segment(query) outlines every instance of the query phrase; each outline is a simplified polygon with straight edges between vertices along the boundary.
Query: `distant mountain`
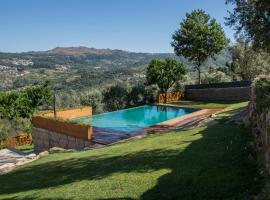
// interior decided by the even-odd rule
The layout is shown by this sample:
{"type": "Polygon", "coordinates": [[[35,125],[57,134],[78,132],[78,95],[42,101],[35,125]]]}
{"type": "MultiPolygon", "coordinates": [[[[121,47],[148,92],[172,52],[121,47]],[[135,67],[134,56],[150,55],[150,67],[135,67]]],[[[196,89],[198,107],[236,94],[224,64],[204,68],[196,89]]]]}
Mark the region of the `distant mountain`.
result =
{"type": "MultiPolygon", "coordinates": [[[[46,51],[36,51],[20,53],[0,53],[0,65],[2,59],[15,59],[13,58],[27,59],[33,61],[32,68],[53,68],[57,65],[67,65],[77,67],[104,67],[108,68],[115,67],[140,67],[145,66],[153,59],[162,59],[166,57],[171,57],[179,60],[183,62],[188,66],[191,67],[192,65],[188,60],[182,57],[178,57],[172,53],[138,53],[125,51],[121,50],[103,49],[90,48],[80,46],[82,47],[57,47],[53,49],[46,51]]],[[[231,59],[230,55],[228,51],[224,51],[214,59],[210,59],[206,64],[208,66],[213,66],[213,67],[226,65],[224,64],[231,59]]]]}
{"type": "Polygon", "coordinates": [[[90,48],[81,46],[79,47],[57,47],[53,49],[44,52],[51,54],[56,54],[70,56],[79,56],[87,54],[102,55],[112,55],[116,53],[119,54],[125,54],[130,53],[125,51],[120,50],[102,49],[90,48]]]}
{"type": "MultiPolygon", "coordinates": [[[[37,83],[41,83],[45,80],[50,80],[55,88],[59,90],[67,90],[72,89],[76,90],[81,90],[105,86],[113,83],[117,81],[132,82],[141,82],[145,81],[145,74],[148,63],[153,59],[163,59],[167,57],[171,57],[179,60],[186,64],[189,69],[193,69],[192,64],[186,59],[182,57],[178,58],[175,54],[169,53],[137,53],[120,50],[104,49],[99,49],[84,47],[57,47],[47,51],[36,51],[20,53],[0,53],[0,90],[7,90],[19,88],[37,83]]],[[[204,64],[206,71],[209,66],[216,68],[225,66],[225,63],[231,59],[231,57],[228,51],[224,51],[214,59],[211,59],[204,64]]]]}

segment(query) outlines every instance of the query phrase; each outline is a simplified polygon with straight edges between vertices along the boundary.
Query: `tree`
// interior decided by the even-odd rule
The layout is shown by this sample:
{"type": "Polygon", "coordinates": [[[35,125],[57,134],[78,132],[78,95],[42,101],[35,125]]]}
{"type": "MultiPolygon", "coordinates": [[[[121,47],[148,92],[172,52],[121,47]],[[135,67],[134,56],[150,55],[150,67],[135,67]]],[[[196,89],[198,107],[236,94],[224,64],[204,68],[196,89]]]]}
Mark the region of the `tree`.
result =
{"type": "Polygon", "coordinates": [[[85,93],[82,94],[80,100],[82,105],[91,106],[95,114],[103,112],[103,106],[102,101],[103,97],[101,92],[98,90],[95,90],[85,93]]]}
{"type": "Polygon", "coordinates": [[[220,24],[217,23],[215,19],[212,18],[202,10],[196,10],[186,14],[186,18],[180,24],[180,28],[173,34],[172,38],[173,40],[171,44],[174,49],[175,53],[179,56],[183,56],[189,59],[195,66],[195,68],[198,72],[198,79],[199,85],[201,82],[201,67],[204,62],[209,58],[220,52],[222,50],[227,46],[228,42],[222,29],[220,24]]]}
{"type": "Polygon", "coordinates": [[[225,73],[217,69],[213,69],[209,70],[206,74],[205,72],[203,79],[202,77],[202,83],[205,84],[213,83],[228,82],[232,81],[232,78],[225,73]]]}
{"type": "Polygon", "coordinates": [[[28,87],[20,91],[0,92],[0,118],[5,118],[11,120],[15,120],[19,118],[31,118],[35,111],[41,106],[45,106],[47,107],[51,105],[52,101],[51,87],[49,82],[47,80],[44,84],[36,86],[28,87]]]}
{"type": "Polygon", "coordinates": [[[126,107],[127,105],[127,100],[128,92],[127,87],[123,86],[118,83],[118,84],[111,86],[107,88],[103,91],[103,102],[106,110],[111,111],[122,109],[126,107]]]}
{"type": "Polygon", "coordinates": [[[247,42],[243,37],[239,37],[235,45],[229,48],[230,51],[232,56],[232,60],[231,62],[226,64],[228,68],[236,80],[251,80],[255,79],[258,75],[263,74],[269,74],[270,72],[270,55],[267,53],[261,50],[254,50],[249,42],[247,42]]]}
{"type": "Polygon", "coordinates": [[[137,84],[131,87],[131,89],[128,94],[127,98],[127,102],[128,106],[132,106],[141,105],[145,103],[145,85],[142,83],[138,83],[140,84],[137,84]]]}
{"type": "Polygon", "coordinates": [[[227,19],[227,25],[232,26],[236,28],[238,34],[242,33],[253,42],[253,46],[260,49],[261,48],[269,52],[270,52],[270,42],[269,38],[270,36],[270,5],[269,0],[227,0],[226,3],[230,3],[236,6],[233,11],[232,11],[227,19]]]}
{"type": "Polygon", "coordinates": [[[175,82],[181,80],[184,74],[186,74],[186,68],[184,64],[175,60],[170,58],[166,58],[165,60],[152,60],[149,64],[147,68],[146,78],[147,80],[148,85],[155,84],[157,84],[164,95],[165,102],[166,104],[167,98],[167,92],[170,87],[172,87],[175,82]]]}

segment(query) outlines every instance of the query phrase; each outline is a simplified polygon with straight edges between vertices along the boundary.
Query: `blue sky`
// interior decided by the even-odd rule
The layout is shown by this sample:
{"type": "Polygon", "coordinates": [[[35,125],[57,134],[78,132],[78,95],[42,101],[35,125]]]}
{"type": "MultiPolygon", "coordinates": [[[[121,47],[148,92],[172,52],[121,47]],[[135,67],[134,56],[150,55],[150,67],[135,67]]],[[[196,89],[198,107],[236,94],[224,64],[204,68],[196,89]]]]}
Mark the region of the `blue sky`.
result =
{"type": "Polygon", "coordinates": [[[228,38],[233,39],[234,30],[224,25],[224,17],[227,16],[227,10],[231,10],[233,7],[225,5],[225,0],[0,0],[0,51],[5,52],[18,52],[35,50],[47,50],[59,46],[85,46],[99,48],[105,48],[120,49],[138,52],[174,52],[170,45],[172,33],[178,28],[181,20],[185,17],[185,13],[199,8],[205,10],[221,24],[228,38]]]}

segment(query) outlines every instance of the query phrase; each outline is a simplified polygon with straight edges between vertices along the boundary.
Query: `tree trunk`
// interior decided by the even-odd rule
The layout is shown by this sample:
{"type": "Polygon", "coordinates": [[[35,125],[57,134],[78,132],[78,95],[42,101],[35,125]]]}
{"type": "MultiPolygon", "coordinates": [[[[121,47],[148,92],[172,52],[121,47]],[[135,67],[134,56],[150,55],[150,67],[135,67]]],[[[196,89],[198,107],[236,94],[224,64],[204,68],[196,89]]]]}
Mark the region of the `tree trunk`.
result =
{"type": "Polygon", "coordinates": [[[201,84],[201,73],[200,66],[198,66],[198,84],[201,84]]]}

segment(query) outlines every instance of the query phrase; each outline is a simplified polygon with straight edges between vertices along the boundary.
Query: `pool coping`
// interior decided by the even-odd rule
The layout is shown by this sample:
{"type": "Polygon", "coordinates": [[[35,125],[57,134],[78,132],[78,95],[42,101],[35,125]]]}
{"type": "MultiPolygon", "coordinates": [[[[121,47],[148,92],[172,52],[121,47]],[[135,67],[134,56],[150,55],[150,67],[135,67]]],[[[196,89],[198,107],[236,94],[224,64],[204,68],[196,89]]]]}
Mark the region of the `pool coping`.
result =
{"type": "MultiPolygon", "coordinates": [[[[207,108],[203,109],[201,108],[197,108],[195,109],[199,109],[199,110],[183,116],[178,117],[158,123],[151,126],[146,127],[142,128],[145,132],[144,134],[132,136],[128,138],[116,141],[117,142],[107,143],[93,139],[92,141],[98,144],[103,144],[101,145],[109,146],[127,141],[144,137],[151,134],[161,133],[169,131],[178,127],[180,128],[180,127],[185,125],[193,121],[197,120],[201,118],[208,117],[222,110],[223,109],[217,108],[207,108]]],[[[171,104],[153,104],[155,105],[159,105],[183,108],[184,106],[171,104]]],[[[187,106],[184,107],[186,108],[194,108],[196,107],[187,106]]]]}

